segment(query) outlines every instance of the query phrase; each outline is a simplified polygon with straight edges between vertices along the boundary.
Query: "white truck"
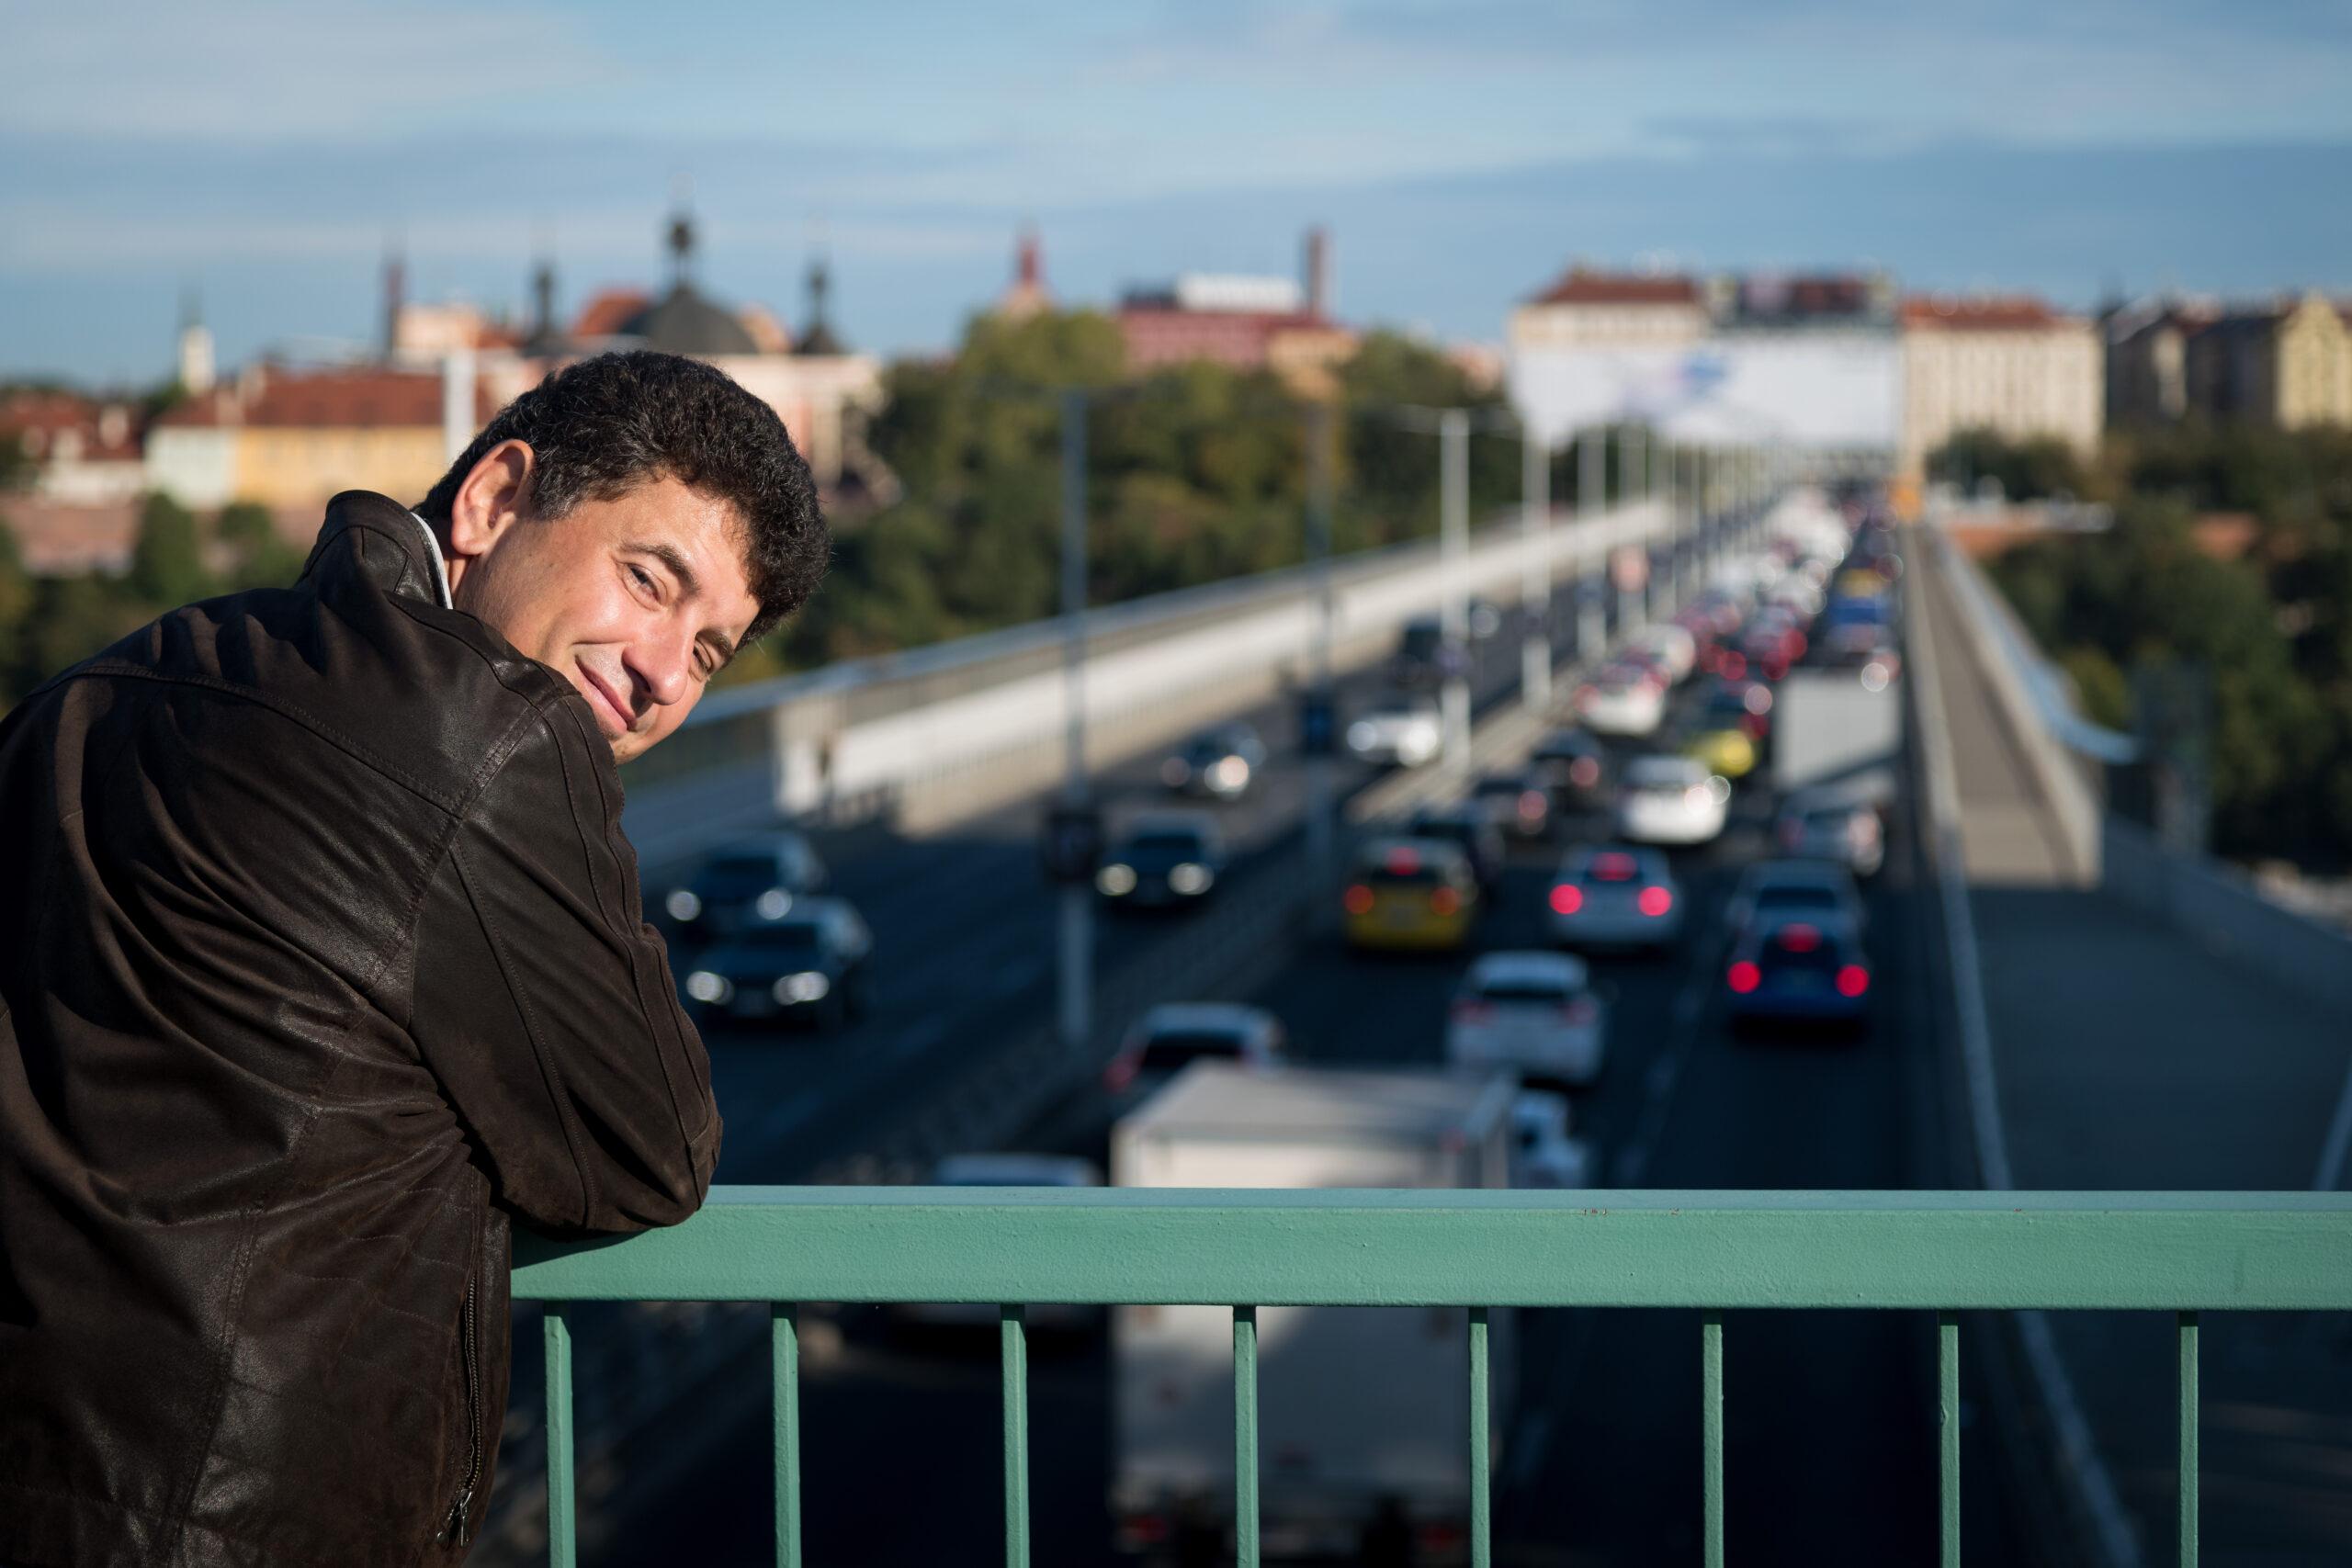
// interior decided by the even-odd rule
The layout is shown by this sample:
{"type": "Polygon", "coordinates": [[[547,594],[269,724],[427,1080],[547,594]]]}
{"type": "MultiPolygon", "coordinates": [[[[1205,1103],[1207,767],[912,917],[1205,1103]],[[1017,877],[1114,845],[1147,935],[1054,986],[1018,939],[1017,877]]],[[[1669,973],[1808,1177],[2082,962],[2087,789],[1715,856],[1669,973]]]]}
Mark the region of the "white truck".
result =
{"type": "Polygon", "coordinates": [[[1777,690],[1772,709],[1771,751],[1774,786],[1782,804],[1801,794],[1814,799],[1866,802],[1884,812],[1894,797],[1903,740],[1900,682],[1872,692],[1853,671],[1802,668],[1791,671],[1777,690]]]}
{"type": "MultiPolygon", "coordinates": [[[[1469,1506],[1465,1313],[1463,1309],[1262,1306],[1258,1314],[1261,1540],[1268,1557],[1353,1556],[1375,1513],[1408,1516],[1424,1562],[1442,1562],[1462,1552],[1469,1506]]],[[[1500,1189],[1510,1185],[1515,1082],[1509,1075],[1284,1067],[1250,1071],[1203,1061],[1112,1128],[1112,1183],[1121,1187],[1500,1189]]],[[[1231,1305],[1121,1306],[1113,1316],[1114,1454],[1111,1503],[1122,1550],[1148,1558],[1173,1553],[1181,1531],[1221,1536],[1231,1528],[1235,1474],[1231,1305]]],[[[1511,1314],[1498,1309],[1490,1317],[1489,1353],[1496,1455],[1513,1383],[1511,1314]]]]}

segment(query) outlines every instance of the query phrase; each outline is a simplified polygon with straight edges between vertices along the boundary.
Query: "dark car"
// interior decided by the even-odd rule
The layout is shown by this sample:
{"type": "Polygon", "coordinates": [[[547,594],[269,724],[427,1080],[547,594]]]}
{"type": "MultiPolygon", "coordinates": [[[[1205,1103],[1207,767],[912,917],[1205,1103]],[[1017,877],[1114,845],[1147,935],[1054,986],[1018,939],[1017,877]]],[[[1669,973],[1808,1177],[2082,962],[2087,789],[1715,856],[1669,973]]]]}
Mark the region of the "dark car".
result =
{"type": "Polygon", "coordinates": [[[1227,859],[1222,834],[1209,817],[1198,813],[1141,818],[1128,828],[1108,849],[1095,878],[1099,894],[1113,905],[1130,908],[1182,906],[1197,903],[1214,889],[1226,868],[1227,859]]]}
{"type": "Polygon", "coordinates": [[[1412,813],[1408,826],[1410,837],[1451,842],[1463,852],[1481,889],[1491,888],[1501,874],[1508,851],[1501,832],[1484,806],[1464,802],[1447,805],[1425,805],[1412,813]]]}
{"type": "Polygon", "coordinates": [[[1729,1014],[1734,1022],[1809,1025],[1859,1032],[1867,1025],[1871,974],[1858,935],[1838,920],[1760,917],[1752,920],[1733,946],[1725,976],[1729,1014]]]}
{"type": "Polygon", "coordinates": [[[822,1030],[837,1029],[863,1011],[868,1000],[867,962],[873,947],[870,933],[855,909],[843,899],[804,896],[788,917],[747,931],[698,957],[682,987],[701,1023],[754,1023],[785,1021],[807,1021],[822,1030]]]}
{"type": "Polygon", "coordinates": [[[1440,618],[1423,617],[1409,621],[1402,627],[1389,664],[1392,683],[1405,689],[1425,689],[1441,683],[1451,672],[1464,666],[1467,655],[1463,642],[1446,637],[1440,618]]]}
{"type": "Polygon", "coordinates": [[[1225,801],[1239,799],[1256,780],[1266,761],[1267,750],[1255,729],[1245,723],[1222,725],[1193,737],[1162,763],[1161,779],[1171,791],[1225,801]]]}
{"type": "Polygon", "coordinates": [[[1581,728],[1566,728],[1551,732],[1530,751],[1530,761],[1539,770],[1563,808],[1589,810],[1601,808],[1612,802],[1608,750],[1599,739],[1581,728]]]}
{"type": "Polygon", "coordinates": [[[707,857],[684,883],[664,895],[661,905],[686,946],[702,946],[786,917],[801,897],[823,892],[830,879],[822,861],[800,833],[783,830],[733,841],[707,857]]]}
{"type": "Polygon", "coordinates": [[[1482,774],[1472,786],[1470,799],[1487,811],[1490,820],[1506,834],[1523,839],[1540,839],[1548,835],[1552,827],[1553,798],[1545,779],[1532,768],[1482,774]]]}

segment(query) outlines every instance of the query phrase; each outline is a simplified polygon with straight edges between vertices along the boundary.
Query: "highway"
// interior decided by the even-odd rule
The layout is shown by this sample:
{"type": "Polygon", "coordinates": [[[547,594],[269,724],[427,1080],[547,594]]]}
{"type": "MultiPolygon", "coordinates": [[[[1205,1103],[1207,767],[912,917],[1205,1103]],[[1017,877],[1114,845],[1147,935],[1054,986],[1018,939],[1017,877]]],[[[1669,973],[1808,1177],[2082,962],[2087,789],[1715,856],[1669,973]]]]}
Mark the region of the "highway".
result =
{"type": "MultiPolygon", "coordinates": [[[[1939,1184],[1931,1077],[1937,990],[1906,763],[1887,867],[1870,886],[1873,1015],[1865,1038],[1826,1042],[1733,1033],[1722,1018],[1723,904],[1740,868],[1764,852],[1765,788],[1743,789],[1723,840],[1676,858],[1690,916],[1681,948],[1665,958],[1598,961],[1616,994],[1605,1077],[1577,1100],[1577,1133],[1596,1142],[1606,1184],[1661,1188],[1893,1188],[1939,1184]]],[[[978,1052],[1051,1016],[1052,901],[1035,872],[1034,802],[927,840],[838,845],[837,882],[874,925],[884,985],[873,1016],[838,1037],[712,1038],[714,1078],[729,1123],[720,1180],[792,1181],[841,1158],[978,1052]]],[[[1925,1558],[1934,1539],[1932,1325],[1885,1314],[1746,1314],[1726,1323],[1728,1504],[1731,1547],[1743,1562],[1862,1563],[1925,1558]]],[[[1495,1462],[1498,1560],[1529,1564],[1699,1561],[1699,1332],[1695,1314],[1527,1314],[1514,1408],[1495,1462]]],[[[911,1564],[968,1560],[1001,1529],[998,1378],[992,1333],[915,1332],[872,1309],[811,1314],[804,1360],[804,1490],[809,1562],[911,1564]]],[[[765,1376],[755,1354],[714,1367],[683,1408],[647,1425],[583,1485],[614,1500],[585,1530],[586,1562],[762,1561],[772,1550],[765,1376]]],[[[1268,979],[1216,994],[1260,1002],[1283,1018],[1303,1061],[1430,1065],[1440,1059],[1446,1003],[1466,959],[1354,956],[1324,936],[1306,940],[1268,979]]],[[[1108,1562],[1109,1378],[1104,1339],[1040,1337],[1030,1378],[1035,1562],[1108,1562]]],[[[1223,814],[1242,859],[1223,897],[1249,899],[1253,878],[1295,874],[1303,777],[1284,710],[1249,715],[1275,750],[1259,789],[1223,814]]],[[[1547,844],[1518,846],[1477,937],[1479,949],[1544,946],[1543,900],[1562,844],[1600,830],[1570,818],[1547,844]]],[[[1007,1145],[1103,1157],[1107,1124],[1099,1095],[1081,1089],[1007,1145]]],[[[1136,963],[1219,911],[1102,922],[1101,968],[1136,963]]],[[[2008,1529],[1995,1465],[1971,1431],[1971,1539],[1999,1540],[2008,1529]]],[[[1152,756],[1097,776],[1109,808],[1164,803],[1152,756]]],[[[1478,680],[1486,710],[1510,694],[1518,630],[1510,624],[1486,646],[1478,680]]],[[[1374,772],[1341,762],[1342,789],[1361,789],[1374,772]]],[[[526,1357],[514,1403],[530,1420],[526,1357]]]]}

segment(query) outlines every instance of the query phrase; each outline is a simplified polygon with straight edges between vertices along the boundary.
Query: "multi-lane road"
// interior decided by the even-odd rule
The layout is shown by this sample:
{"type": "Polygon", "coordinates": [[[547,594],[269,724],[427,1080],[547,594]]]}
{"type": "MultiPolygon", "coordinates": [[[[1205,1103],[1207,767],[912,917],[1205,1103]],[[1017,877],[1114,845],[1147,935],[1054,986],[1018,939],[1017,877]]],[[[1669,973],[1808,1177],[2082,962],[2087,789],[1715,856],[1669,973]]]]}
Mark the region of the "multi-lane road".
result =
{"type": "MultiPolygon", "coordinates": [[[[1738,869],[1764,853],[1769,801],[1760,784],[1736,797],[1732,829],[1714,845],[1677,857],[1690,916],[1682,946],[1662,958],[1600,961],[1616,993],[1605,1076],[1576,1102],[1577,1133],[1596,1144],[1606,1185],[1663,1188],[1892,1188],[1940,1184],[1933,1110],[1936,968],[1905,787],[1886,869],[1870,885],[1872,1021],[1861,1040],[1740,1036],[1723,1020],[1723,906],[1738,869]]],[[[714,1079],[729,1125],[721,1180],[790,1181],[842,1156],[977,1055],[1050,1016],[1054,909],[1035,869],[1034,803],[934,839],[843,846],[835,880],[874,926],[881,985],[873,1014],[839,1037],[712,1038],[714,1079]]],[[[1743,1562],[1830,1563],[1923,1560],[1935,1538],[1931,1326],[1890,1314],[1745,1314],[1726,1323],[1728,1504],[1732,1546],[1743,1562]]],[[[1528,1314],[1513,1413],[1497,1462],[1497,1540],[1505,1562],[1696,1562],[1699,1551],[1699,1332],[1695,1314],[1584,1312],[1528,1314]]],[[[1001,1521],[998,1391],[992,1337],[914,1336],[864,1309],[813,1324],[803,1394],[807,1542],[811,1562],[930,1564],[984,1556],[1001,1521]]],[[[764,1380],[752,1360],[715,1370],[706,1384],[611,1455],[610,1501],[588,1535],[590,1561],[759,1562],[772,1550],[764,1380]]],[[[1308,938],[1273,976],[1233,993],[1275,1010],[1306,1062],[1427,1065],[1440,1060],[1447,1001],[1468,957],[1370,958],[1308,938]]],[[[1107,1561],[1110,1410],[1107,1348],[1099,1337],[1042,1347],[1030,1378],[1035,1562],[1107,1561]]],[[[1253,880],[1296,877],[1304,779],[1284,711],[1258,712],[1275,755],[1248,801],[1221,809],[1242,860],[1223,897],[1250,899],[1253,880]]],[[[1544,899],[1563,843],[1601,829],[1570,818],[1549,844],[1518,847],[1476,938],[1479,950],[1544,945],[1544,899]]],[[[1107,1123],[1097,1097],[1081,1088],[1013,1141],[1102,1157],[1107,1123]]],[[[1111,970],[1222,916],[1215,904],[1172,919],[1105,920],[1100,959],[1111,970]]],[[[1097,777],[1110,808],[1165,801],[1148,757],[1097,777]]],[[[1515,626],[1487,642],[1478,683],[1488,705],[1506,695],[1518,649],[1515,626]]],[[[1975,1456],[1970,1524],[1977,1540],[2004,1528],[1992,1463],[1975,1456]]],[[[1363,788],[1373,771],[1340,763],[1342,790],[1363,788]]]]}

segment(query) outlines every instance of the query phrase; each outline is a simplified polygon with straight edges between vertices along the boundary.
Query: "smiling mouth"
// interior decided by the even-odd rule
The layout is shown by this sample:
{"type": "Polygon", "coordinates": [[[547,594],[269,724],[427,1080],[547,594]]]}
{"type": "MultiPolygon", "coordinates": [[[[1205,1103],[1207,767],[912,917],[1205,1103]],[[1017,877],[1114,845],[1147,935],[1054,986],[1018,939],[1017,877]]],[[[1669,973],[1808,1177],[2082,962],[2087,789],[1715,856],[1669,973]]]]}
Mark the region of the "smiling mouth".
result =
{"type": "Polygon", "coordinates": [[[585,693],[599,710],[600,724],[607,730],[607,739],[616,739],[629,732],[632,725],[631,716],[609,687],[587,667],[580,665],[585,693]]]}

